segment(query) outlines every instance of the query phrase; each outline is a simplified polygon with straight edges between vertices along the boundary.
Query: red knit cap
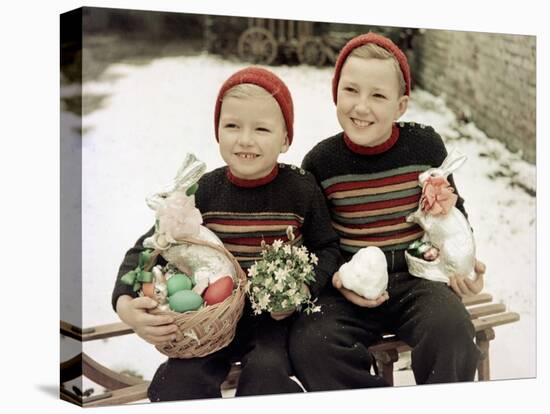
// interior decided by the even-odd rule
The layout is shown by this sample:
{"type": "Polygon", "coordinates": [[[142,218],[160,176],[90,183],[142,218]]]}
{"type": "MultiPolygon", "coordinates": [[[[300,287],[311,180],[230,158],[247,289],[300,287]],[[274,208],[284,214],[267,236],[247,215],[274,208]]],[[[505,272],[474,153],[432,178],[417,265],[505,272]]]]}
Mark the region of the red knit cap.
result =
{"type": "Polygon", "coordinates": [[[278,103],[283,115],[286,126],[289,146],[292,142],[293,136],[293,102],[290,92],[284,82],[272,72],[258,67],[248,67],[235,73],[225,81],[220,90],[216,101],[214,118],[215,124],[215,132],[216,140],[219,141],[218,130],[222,100],[226,92],[233,87],[240,84],[253,84],[261,87],[270,93],[278,103]]]}
{"type": "Polygon", "coordinates": [[[335,104],[337,101],[337,90],[342,68],[349,54],[355,49],[366,44],[373,43],[383,48],[392,54],[398,62],[405,81],[405,95],[410,95],[411,79],[409,65],[405,54],[388,38],[371,32],[371,33],[360,35],[350,40],[341,50],[336,62],[332,86],[333,100],[335,104]]]}

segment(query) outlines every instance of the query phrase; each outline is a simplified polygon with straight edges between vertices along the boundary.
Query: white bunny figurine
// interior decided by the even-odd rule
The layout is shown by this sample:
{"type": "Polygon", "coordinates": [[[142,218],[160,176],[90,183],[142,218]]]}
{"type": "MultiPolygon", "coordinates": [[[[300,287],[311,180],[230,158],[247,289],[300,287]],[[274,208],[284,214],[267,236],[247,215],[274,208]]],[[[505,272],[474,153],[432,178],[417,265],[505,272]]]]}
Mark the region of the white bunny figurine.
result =
{"type": "Polygon", "coordinates": [[[189,237],[208,242],[218,246],[223,246],[222,242],[216,234],[203,225],[199,210],[195,208],[195,202],[194,195],[188,195],[187,191],[197,183],[206,170],[206,164],[198,159],[194,154],[186,154],[173,182],[166,190],[155,194],[146,199],[147,205],[157,213],[157,223],[154,234],[144,240],[143,244],[145,248],[161,250],[161,254],[166,261],[173,264],[185,273],[193,276],[196,284],[205,279],[212,283],[224,276],[236,277],[236,270],[230,259],[224,254],[216,249],[201,244],[179,243],[177,236],[189,237]],[[159,218],[159,210],[168,212],[163,216],[159,218]],[[185,219],[189,219],[190,225],[186,226],[185,219]],[[191,233],[186,233],[187,229],[196,230],[191,233]],[[172,211],[167,211],[168,207],[172,211]]]}
{"type": "Polygon", "coordinates": [[[464,215],[454,206],[457,196],[452,194],[454,190],[448,184],[447,177],[461,166],[467,158],[452,150],[439,168],[432,168],[419,175],[419,184],[424,189],[417,211],[406,217],[407,222],[417,222],[425,231],[422,241],[430,243],[439,250],[439,256],[433,261],[427,261],[414,257],[405,251],[405,255],[410,273],[415,276],[449,284],[449,276],[458,275],[475,279],[475,245],[473,235],[469,224],[464,215]]]}

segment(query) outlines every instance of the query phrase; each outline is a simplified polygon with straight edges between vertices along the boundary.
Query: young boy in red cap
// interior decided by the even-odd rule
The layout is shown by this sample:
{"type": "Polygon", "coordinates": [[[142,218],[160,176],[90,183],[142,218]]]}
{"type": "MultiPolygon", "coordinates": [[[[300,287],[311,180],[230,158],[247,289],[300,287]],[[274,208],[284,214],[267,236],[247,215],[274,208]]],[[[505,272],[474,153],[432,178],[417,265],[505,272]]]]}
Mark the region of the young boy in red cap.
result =
{"type": "MultiPolygon", "coordinates": [[[[418,225],[406,222],[405,217],[417,209],[421,193],[418,183],[419,174],[431,167],[439,166],[448,154],[440,137],[431,127],[413,123],[395,122],[406,112],[411,86],[411,77],[406,56],[389,38],[372,33],[353,38],[343,47],[336,62],[332,90],[338,120],[344,131],[322,141],[305,156],[302,167],[313,174],[324,192],[335,229],[340,237],[340,248],[345,261],[361,248],[376,245],[384,251],[388,265],[389,278],[387,291],[375,300],[368,300],[343,287],[338,274],[332,278],[333,287],[327,288],[318,300],[324,310],[322,314],[301,315],[292,328],[289,349],[296,375],[307,390],[333,390],[387,385],[383,379],[370,373],[371,359],[367,347],[380,340],[384,332],[394,332],[412,347],[412,367],[417,384],[473,380],[480,352],[473,341],[475,332],[469,316],[461,302],[460,296],[478,293],[483,285],[483,263],[476,262],[477,281],[452,276],[451,288],[445,284],[414,277],[408,273],[404,253],[410,243],[421,238],[424,232],[418,225]]],[[[456,206],[466,215],[461,197],[456,206]]]]}
{"type": "MultiPolygon", "coordinates": [[[[316,297],[335,272],[339,257],[337,240],[323,196],[312,175],[297,167],[278,163],[279,154],[286,152],[293,139],[293,105],[290,93],[284,82],[271,72],[257,67],[249,67],[235,73],[222,85],[215,106],[215,133],[221,155],[227,165],[210,172],[201,177],[195,197],[196,205],[202,214],[204,224],[217,234],[245,271],[260,257],[262,239],[269,242],[275,239],[288,240],[286,233],[287,226],[292,225],[295,237],[293,243],[302,243],[318,256],[319,262],[315,269],[316,281],[309,286],[312,297],[316,297]]],[[[248,302],[243,315],[238,325],[235,340],[227,347],[201,358],[183,359],[170,358],[159,367],[148,389],[148,398],[153,401],[221,397],[220,386],[227,376],[232,361],[240,359],[242,368],[236,396],[299,392],[303,389],[290,378],[291,371],[287,348],[287,335],[290,324],[295,318],[293,312],[282,314],[253,316],[248,302]]],[[[154,233],[152,228],[127,253],[120,267],[112,298],[113,307],[123,321],[132,327],[139,336],[154,345],[171,339],[176,329],[170,317],[150,315],[147,310],[156,306],[153,300],[146,297],[137,298],[130,286],[121,283],[120,277],[136,267],[144,239],[154,233]]]]}

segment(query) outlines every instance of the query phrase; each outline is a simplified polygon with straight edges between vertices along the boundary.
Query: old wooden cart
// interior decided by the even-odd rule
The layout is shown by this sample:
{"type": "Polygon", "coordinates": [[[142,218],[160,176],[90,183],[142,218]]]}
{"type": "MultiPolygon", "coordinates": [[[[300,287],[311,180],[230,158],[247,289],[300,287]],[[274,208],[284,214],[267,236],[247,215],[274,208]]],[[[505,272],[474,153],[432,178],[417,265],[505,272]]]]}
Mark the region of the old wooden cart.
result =
{"type": "Polygon", "coordinates": [[[418,29],[358,25],[277,19],[232,17],[228,16],[208,16],[205,22],[205,37],[207,51],[227,57],[238,55],[240,60],[254,64],[267,65],[279,63],[296,63],[317,66],[322,66],[326,64],[334,64],[340,50],[347,41],[359,34],[374,31],[389,37],[401,47],[407,54],[412,48],[412,39],[418,29]]]}
{"type": "Polygon", "coordinates": [[[291,61],[309,65],[320,66],[326,63],[334,63],[340,49],[354,34],[329,31],[328,26],[322,23],[301,21],[254,18],[234,18],[210,17],[207,22],[207,32],[206,36],[209,51],[227,56],[236,53],[240,59],[246,62],[264,65],[269,65],[282,60],[286,62],[291,61]]]}
{"type": "Polygon", "coordinates": [[[317,66],[321,66],[328,61],[334,63],[339,50],[354,34],[340,33],[321,33],[322,29],[315,22],[302,21],[280,20],[257,18],[248,18],[248,28],[241,33],[238,39],[237,49],[239,57],[243,60],[249,62],[268,65],[274,62],[279,55],[291,56],[295,54],[299,63],[317,66]]]}

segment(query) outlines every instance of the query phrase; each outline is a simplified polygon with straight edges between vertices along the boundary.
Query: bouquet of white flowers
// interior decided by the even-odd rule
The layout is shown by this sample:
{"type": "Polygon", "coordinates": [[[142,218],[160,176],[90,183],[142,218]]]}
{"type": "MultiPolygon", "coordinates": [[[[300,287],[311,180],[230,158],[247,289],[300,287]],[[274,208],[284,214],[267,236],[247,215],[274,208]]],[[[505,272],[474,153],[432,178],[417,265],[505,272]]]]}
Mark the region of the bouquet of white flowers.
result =
{"type": "Polygon", "coordinates": [[[287,231],[289,243],[285,244],[279,239],[268,245],[262,242],[262,259],[250,267],[248,271],[248,280],[246,288],[254,313],[259,314],[265,311],[270,312],[281,312],[305,306],[304,310],[307,314],[320,311],[320,306],[315,305],[306,286],[315,280],[314,266],[319,262],[315,254],[309,252],[305,246],[292,246],[291,242],[295,239],[290,225],[287,231]]]}

